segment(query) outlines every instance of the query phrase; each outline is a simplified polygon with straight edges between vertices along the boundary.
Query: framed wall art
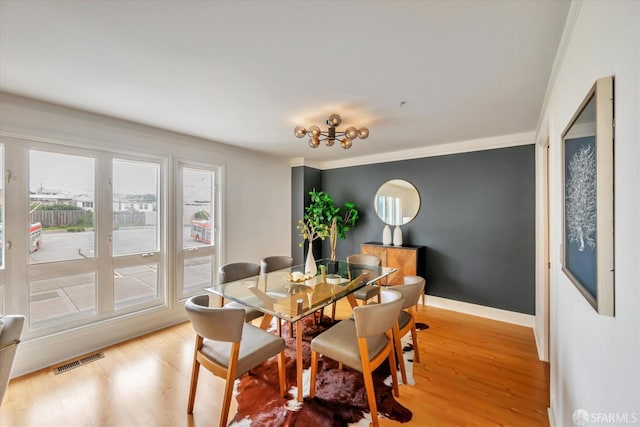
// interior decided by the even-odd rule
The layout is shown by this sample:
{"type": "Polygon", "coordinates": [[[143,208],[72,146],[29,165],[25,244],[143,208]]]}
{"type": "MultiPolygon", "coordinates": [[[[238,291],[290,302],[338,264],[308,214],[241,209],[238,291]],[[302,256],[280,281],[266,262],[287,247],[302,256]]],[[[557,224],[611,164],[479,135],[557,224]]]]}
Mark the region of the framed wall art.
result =
{"type": "Polygon", "coordinates": [[[562,258],[563,270],[579,291],[600,315],[614,316],[614,181],[613,177],[614,165],[614,113],[613,90],[614,79],[612,76],[597,80],[576,112],[562,134],[563,172],[563,241],[562,258]]]}

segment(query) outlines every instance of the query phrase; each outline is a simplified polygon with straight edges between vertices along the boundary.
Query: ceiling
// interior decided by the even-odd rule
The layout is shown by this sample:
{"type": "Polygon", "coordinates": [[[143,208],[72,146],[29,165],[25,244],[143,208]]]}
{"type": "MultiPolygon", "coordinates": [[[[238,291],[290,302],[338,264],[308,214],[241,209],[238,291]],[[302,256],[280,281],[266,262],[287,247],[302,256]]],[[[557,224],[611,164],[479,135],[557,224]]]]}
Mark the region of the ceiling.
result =
{"type": "Polygon", "coordinates": [[[310,161],[329,161],[535,130],[569,7],[567,0],[363,1],[180,1],[176,0],[74,1],[0,0],[0,90],[27,96],[247,148],[310,161]],[[343,115],[342,128],[367,126],[371,131],[368,140],[355,140],[350,151],[339,146],[312,148],[292,134],[295,125],[321,125],[333,112],[343,115]]]}

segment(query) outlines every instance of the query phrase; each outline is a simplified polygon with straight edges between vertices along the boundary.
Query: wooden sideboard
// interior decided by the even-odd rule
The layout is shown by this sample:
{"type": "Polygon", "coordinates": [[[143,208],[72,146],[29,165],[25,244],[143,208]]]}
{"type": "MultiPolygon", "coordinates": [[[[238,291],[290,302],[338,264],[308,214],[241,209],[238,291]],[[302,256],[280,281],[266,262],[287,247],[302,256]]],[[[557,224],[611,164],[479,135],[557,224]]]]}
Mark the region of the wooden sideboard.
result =
{"type": "Polygon", "coordinates": [[[383,284],[392,285],[402,284],[405,275],[417,275],[425,278],[425,260],[426,246],[405,245],[399,246],[386,245],[376,242],[361,243],[361,253],[376,255],[381,258],[383,266],[396,268],[398,271],[387,278],[383,284]]]}

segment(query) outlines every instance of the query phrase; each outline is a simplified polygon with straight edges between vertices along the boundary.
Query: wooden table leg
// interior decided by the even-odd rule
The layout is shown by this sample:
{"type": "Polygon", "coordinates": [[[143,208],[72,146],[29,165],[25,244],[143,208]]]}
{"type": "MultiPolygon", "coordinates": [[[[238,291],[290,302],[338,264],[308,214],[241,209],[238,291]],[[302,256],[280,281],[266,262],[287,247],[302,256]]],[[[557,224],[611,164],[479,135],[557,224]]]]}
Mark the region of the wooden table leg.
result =
{"type": "Polygon", "coordinates": [[[263,316],[259,327],[264,330],[266,330],[270,325],[273,318],[273,316],[269,314],[264,314],[264,316],[263,316]]]}
{"type": "Polygon", "coordinates": [[[299,402],[303,402],[303,366],[302,343],[302,319],[295,322],[296,330],[296,358],[297,380],[297,387],[298,389],[297,398],[299,402]]]}
{"type": "Polygon", "coordinates": [[[354,295],[352,294],[350,294],[346,296],[346,297],[352,309],[358,306],[357,300],[356,300],[354,295]]]}

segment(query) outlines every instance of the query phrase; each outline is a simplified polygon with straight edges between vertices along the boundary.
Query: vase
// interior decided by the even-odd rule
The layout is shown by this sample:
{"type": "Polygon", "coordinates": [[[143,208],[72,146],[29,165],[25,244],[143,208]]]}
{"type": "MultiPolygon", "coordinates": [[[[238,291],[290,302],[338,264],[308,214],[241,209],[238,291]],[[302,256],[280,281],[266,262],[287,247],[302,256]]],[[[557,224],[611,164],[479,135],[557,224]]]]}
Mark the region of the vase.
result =
{"type": "Polygon", "coordinates": [[[317,266],[313,255],[313,251],[312,244],[309,244],[308,248],[308,252],[305,264],[305,274],[310,274],[314,277],[317,273],[317,266]]]}
{"type": "Polygon", "coordinates": [[[382,244],[385,245],[391,245],[392,241],[392,234],[389,225],[385,225],[384,229],[383,230],[382,244]]]}
{"type": "Polygon", "coordinates": [[[396,246],[402,246],[403,243],[402,232],[399,226],[396,226],[394,230],[393,237],[393,245],[396,246]]]}
{"type": "Polygon", "coordinates": [[[338,262],[329,260],[326,264],[327,266],[327,273],[330,274],[334,274],[338,273],[338,262]]]}

